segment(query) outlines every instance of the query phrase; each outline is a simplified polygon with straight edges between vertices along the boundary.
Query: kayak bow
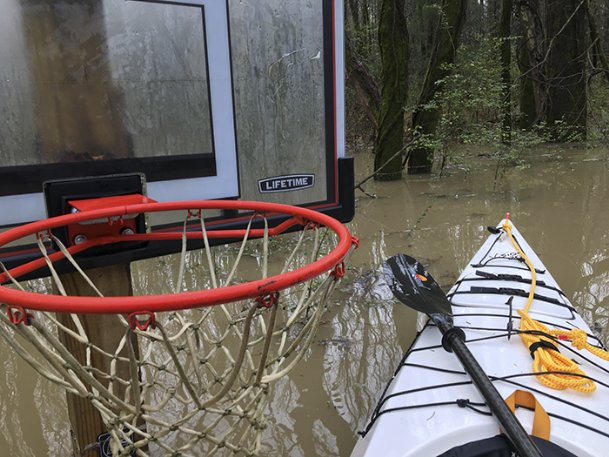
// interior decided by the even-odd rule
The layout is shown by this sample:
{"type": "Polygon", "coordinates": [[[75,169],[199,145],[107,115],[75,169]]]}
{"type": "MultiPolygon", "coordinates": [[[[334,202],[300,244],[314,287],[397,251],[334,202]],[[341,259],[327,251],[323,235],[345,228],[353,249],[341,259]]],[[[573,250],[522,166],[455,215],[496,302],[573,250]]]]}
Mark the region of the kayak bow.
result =
{"type": "MultiPolygon", "coordinates": [[[[467,347],[502,398],[507,399],[524,429],[533,435],[544,456],[600,457],[606,455],[609,444],[609,363],[602,344],[592,333],[541,261],[510,221],[502,221],[471,260],[447,295],[451,305],[454,326],[464,332],[467,347]],[[585,391],[566,385],[551,386],[545,380],[557,377],[586,383],[585,391]],[[573,361],[577,370],[565,369],[563,365],[552,365],[557,356],[573,361]],[[590,382],[596,384],[596,390],[587,387],[590,382]]],[[[451,315],[434,289],[427,297],[417,297],[423,304],[414,304],[407,294],[408,287],[422,287],[429,275],[415,269],[413,283],[404,290],[399,269],[389,271],[389,277],[400,278],[389,286],[399,300],[433,317],[419,333],[385,389],[369,423],[352,453],[352,457],[402,457],[452,455],[466,455],[472,445],[505,442],[497,418],[491,415],[496,410],[478,390],[455,356],[442,348],[442,333],[433,314],[451,315]]]]}
{"type": "Polygon", "coordinates": [[[467,347],[463,330],[453,325],[452,313],[450,303],[437,283],[418,261],[403,254],[399,254],[388,259],[384,265],[386,281],[396,298],[403,303],[420,312],[427,314],[433,323],[442,332],[442,346],[449,352],[454,352],[492,412],[502,426],[514,449],[521,455],[529,457],[542,457],[540,451],[518,421],[467,347]]]}

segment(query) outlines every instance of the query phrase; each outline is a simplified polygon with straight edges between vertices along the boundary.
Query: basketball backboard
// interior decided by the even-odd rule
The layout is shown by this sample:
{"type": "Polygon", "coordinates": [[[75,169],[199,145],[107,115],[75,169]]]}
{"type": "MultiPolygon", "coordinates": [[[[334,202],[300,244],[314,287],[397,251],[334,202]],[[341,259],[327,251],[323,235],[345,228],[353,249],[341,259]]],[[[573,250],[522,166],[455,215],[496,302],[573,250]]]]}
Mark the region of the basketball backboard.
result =
{"type": "MultiPolygon", "coordinates": [[[[243,0],[89,0],[81,3],[65,0],[7,1],[0,19],[0,133],[0,226],[6,228],[55,215],[62,210],[50,209],[46,190],[56,182],[71,183],[87,178],[78,199],[113,193],[112,185],[103,184],[106,176],[139,175],[146,196],[159,201],[236,198],[302,205],[324,211],[346,222],[353,214],[353,161],[344,157],[343,6],[342,0],[243,0]]],[[[15,248],[2,257],[18,255],[15,248]]],[[[228,222],[238,215],[224,215],[228,222]]]]}

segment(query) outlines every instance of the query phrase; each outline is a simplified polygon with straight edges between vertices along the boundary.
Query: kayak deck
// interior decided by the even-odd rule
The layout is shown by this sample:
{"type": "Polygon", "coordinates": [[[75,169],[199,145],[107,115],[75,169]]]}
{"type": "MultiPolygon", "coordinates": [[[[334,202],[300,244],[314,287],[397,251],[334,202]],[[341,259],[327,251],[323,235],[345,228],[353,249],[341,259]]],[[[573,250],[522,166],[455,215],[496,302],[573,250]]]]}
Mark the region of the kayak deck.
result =
{"type": "MultiPolygon", "coordinates": [[[[466,267],[447,295],[452,303],[454,324],[465,331],[468,347],[505,399],[517,389],[532,392],[548,413],[551,421],[550,441],[578,456],[605,456],[609,445],[609,362],[586,351],[582,352],[572,347],[570,342],[556,341],[559,352],[576,361],[586,375],[596,380],[597,390],[591,393],[583,393],[572,390],[555,390],[542,385],[533,373],[531,356],[518,334],[520,317],[517,311],[525,307],[531,284],[531,273],[503,231],[491,235],[466,267]]],[[[499,433],[499,426],[456,357],[442,349],[440,331],[429,321],[420,333],[403,359],[385,390],[362,439],[358,442],[351,456],[436,456],[456,446],[494,436],[499,433]]],[[[537,271],[537,286],[529,315],[550,328],[581,329],[588,333],[588,343],[598,347],[603,345],[592,333],[541,261],[517,230],[512,228],[514,237],[537,271]]],[[[533,413],[519,407],[516,414],[528,432],[532,429],[533,413]]]]}

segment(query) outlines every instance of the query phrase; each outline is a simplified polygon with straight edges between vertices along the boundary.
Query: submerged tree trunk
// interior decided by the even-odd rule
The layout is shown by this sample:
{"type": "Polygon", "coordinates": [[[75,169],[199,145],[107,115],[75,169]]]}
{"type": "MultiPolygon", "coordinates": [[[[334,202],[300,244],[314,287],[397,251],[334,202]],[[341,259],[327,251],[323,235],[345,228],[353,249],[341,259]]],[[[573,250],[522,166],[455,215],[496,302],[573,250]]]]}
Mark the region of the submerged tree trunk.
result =
{"type": "Polygon", "coordinates": [[[548,42],[547,63],[549,81],[548,94],[548,103],[546,107],[546,119],[550,128],[553,140],[562,142],[585,139],[587,124],[587,81],[586,74],[587,40],[587,26],[585,14],[585,8],[582,0],[548,0],[546,18],[548,42]]]}
{"type": "MultiPolygon", "coordinates": [[[[457,51],[460,41],[461,32],[465,22],[468,0],[442,0],[442,12],[439,19],[440,23],[437,29],[432,52],[429,62],[423,86],[413,118],[412,125],[415,132],[422,135],[431,135],[435,134],[441,115],[439,107],[430,105],[437,93],[442,90],[444,79],[451,74],[451,66],[455,61],[457,51]]],[[[408,173],[413,174],[431,172],[433,161],[433,147],[426,145],[420,145],[412,150],[408,166],[408,173]]]]}
{"type": "Polygon", "coordinates": [[[511,144],[511,138],[512,121],[511,108],[512,101],[511,90],[511,30],[512,0],[502,0],[502,6],[501,17],[499,27],[499,36],[501,39],[500,51],[501,63],[501,74],[503,98],[502,115],[503,119],[502,142],[506,144],[511,144]]]}
{"type": "Polygon", "coordinates": [[[381,7],[378,37],[382,64],[382,75],[381,98],[379,109],[379,126],[376,141],[376,153],[374,167],[376,180],[390,180],[401,179],[402,169],[401,153],[404,147],[404,108],[407,101],[408,79],[408,64],[409,54],[407,24],[404,14],[404,0],[382,0],[381,7]]]}

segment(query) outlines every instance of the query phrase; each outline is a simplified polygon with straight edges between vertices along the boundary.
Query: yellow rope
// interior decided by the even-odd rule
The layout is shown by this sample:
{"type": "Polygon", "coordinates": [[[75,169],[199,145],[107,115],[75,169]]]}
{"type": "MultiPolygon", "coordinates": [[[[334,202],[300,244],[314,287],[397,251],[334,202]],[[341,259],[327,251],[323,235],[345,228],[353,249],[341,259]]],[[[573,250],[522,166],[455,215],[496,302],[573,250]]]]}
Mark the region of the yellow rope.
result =
{"type": "MultiPolygon", "coordinates": [[[[585,349],[604,360],[609,360],[609,353],[588,343],[586,332],[578,328],[569,331],[558,329],[550,330],[543,324],[530,317],[529,312],[533,302],[536,285],[536,270],[532,263],[515,240],[511,232],[512,228],[507,218],[503,225],[504,230],[518,253],[524,260],[531,273],[531,286],[525,307],[518,311],[521,318],[520,329],[520,337],[527,348],[540,341],[555,346],[553,339],[542,335],[551,335],[557,339],[570,341],[575,348],[579,350],[585,349]]],[[[546,373],[551,372],[551,374],[537,374],[538,381],[551,388],[559,390],[570,388],[579,392],[588,393],[593,392],[597,387],[592,380],[584,378],[585,374],[575,362],[558,351],[546,346],[539,346],[533,353],[534,360],[532,369],[536,373],[546,373]]]]}

